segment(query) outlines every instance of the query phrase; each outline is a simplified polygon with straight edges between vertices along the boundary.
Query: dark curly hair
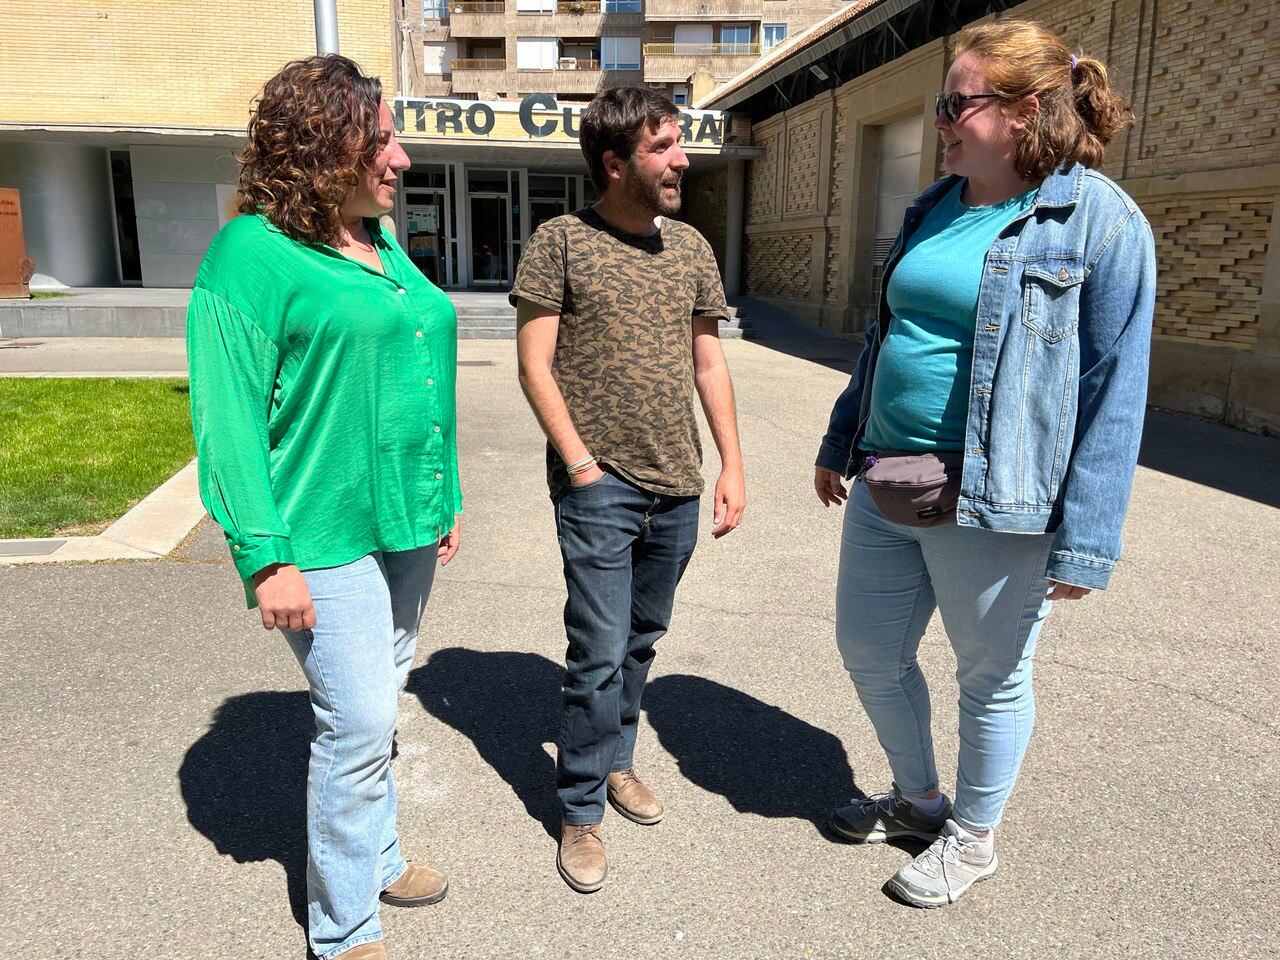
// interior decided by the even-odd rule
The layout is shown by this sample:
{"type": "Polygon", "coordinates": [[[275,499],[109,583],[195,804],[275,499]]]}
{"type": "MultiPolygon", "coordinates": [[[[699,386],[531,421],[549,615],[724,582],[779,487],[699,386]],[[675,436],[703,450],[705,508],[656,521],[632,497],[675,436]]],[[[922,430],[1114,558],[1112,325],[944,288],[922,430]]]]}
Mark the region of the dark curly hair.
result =
{"type": "Polygon", "coordinates": [[[363,75],[355,61],[333,54],[291,61],[267,82],[256,102],[248,127],[248,143],[237,159],[241,165],[238,185],[240,213],[262,213],[287,235],[302,242],[338,245],[341,228],[340,209],[367,170],[372,167],[380,146],[379,112],[382,94],[380,79],[363,75]]]}
{"type": "Polygon", "coordinates": [[[603,161],[604,152],[611,151],[622,161],[630,161],[644,128],[654,133],[666,119],[679,119],[679,108],[667,97],[651,88],[634,86],[613,88],[595,97],[584,111],[580,124],[579,144],[588,166],[590,181],[602,196],[608,187],[608,178],[603,161]]]}
{"type": "Polygon", "coordinates": [[[1042,180],[1059,167],[1076,162],[1095,170],[1103,163],[1106,146],[1134,117],[1110,86],[1105,65],[1092,57],[1073,56],[1060,38],[1040,23],[1014,19],[1004,19],[967,28],[957,35],[953,48],[954,59],[971,52],[981,60],[981,71],[1003,104],[1012,104],[1035,93],[1041,106],[1015,150],[1014,165],[1019,177],[1029,182],[1042,180]]]}

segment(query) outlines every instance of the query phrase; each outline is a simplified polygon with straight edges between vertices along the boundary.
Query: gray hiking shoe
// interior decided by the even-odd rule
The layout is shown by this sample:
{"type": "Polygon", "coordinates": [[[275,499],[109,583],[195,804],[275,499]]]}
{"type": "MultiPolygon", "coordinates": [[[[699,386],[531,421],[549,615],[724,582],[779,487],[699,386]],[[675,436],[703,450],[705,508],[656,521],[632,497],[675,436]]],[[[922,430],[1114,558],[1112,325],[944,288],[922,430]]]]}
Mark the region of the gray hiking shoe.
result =
{"type": "Polygon", "coordinates": [[[880,843],[892,838],[911,837],[929,841],[937,837],[950,816],[952,807],[949,799],[936,815],[928,816],[903,796],[895,782],[889,793],[857,799],[833,812],[829,821],[831,830],[845,840],[861,843],[880,843]]]}
{"type": "Polygon", "coordinates": [[[998,867],[992,835],[983,840],[967,832],[952,820],[947,820],[942,832],[928,849],[898,871],[888,883],[888,887],[909,904],[924,908],[945,906],[955,902],[974,884],[992,876],[998,867]]]}

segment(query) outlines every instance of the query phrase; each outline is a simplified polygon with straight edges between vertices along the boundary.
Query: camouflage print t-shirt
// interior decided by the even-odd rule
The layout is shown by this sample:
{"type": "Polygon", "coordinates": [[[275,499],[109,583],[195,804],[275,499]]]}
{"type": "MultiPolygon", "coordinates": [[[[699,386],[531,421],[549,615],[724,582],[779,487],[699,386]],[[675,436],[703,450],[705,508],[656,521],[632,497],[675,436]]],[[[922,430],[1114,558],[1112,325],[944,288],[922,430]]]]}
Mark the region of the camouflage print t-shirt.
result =
{"type": "MultiPolygon", "coordinates": [[[[701,450],[695,413],[692,350],[692,317],[727,318],[727,308],[714,254],[703,236],[690,225],[663,217],[660,230],[647,238],[619,231],[590,207],[545,223],[528,240],[517,271],[511,302],[521,297],[559,312],[560,321],[552,371],[581,439],[596,459],[639,487],[666,496],[696,496],[702,491],[701,450]]],[[[553,495],[568,482],[565,464],[548,443],[548,481],[553,495]]]]}

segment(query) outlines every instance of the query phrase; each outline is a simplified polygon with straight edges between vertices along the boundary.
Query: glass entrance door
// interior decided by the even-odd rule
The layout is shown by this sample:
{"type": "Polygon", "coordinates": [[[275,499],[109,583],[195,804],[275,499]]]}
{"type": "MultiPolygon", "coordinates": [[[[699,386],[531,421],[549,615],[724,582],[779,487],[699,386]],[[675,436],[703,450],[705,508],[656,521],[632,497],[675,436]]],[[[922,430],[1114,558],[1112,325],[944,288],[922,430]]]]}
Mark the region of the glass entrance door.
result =
{"type": "Polygon", "coordinates": [[[408,253],[412,261],[431,282],[441,287],[452,284],[453,280],[445,229],[446,217],[444,193],[411,191],[406,193],[406,226],[408,253]]]}
{"type": "Polygon", "coordinates": [[[508,195],[471,193],[469,198],[470,206],[470,223],[472,243],[472,282],[478,286],[500,286],[511,282],[510,246],[511,230],[511,203],[508,195]]]}
{"type": "Polygon", "coordinates": [[[569,213],[569,204],[567,199],[549,199],[531,198],[529,202],[530,208],[530,234],[536,231],[540,225],[554,218],[569,213]]]}

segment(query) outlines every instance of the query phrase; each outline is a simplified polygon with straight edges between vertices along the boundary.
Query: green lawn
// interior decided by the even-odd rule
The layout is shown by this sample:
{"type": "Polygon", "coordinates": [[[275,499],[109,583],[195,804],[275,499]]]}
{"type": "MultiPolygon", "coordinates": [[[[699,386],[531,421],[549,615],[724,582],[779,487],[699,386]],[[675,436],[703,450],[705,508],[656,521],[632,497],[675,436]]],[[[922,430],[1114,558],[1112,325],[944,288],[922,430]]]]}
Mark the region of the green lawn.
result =
{"type": "Polygon", "coordinates": [[[187,381],[180,379],[58,379],[0,378],[0,538],[32,537],[94,533],[106,527],[195,456],[189,416],[187,381]]]}

